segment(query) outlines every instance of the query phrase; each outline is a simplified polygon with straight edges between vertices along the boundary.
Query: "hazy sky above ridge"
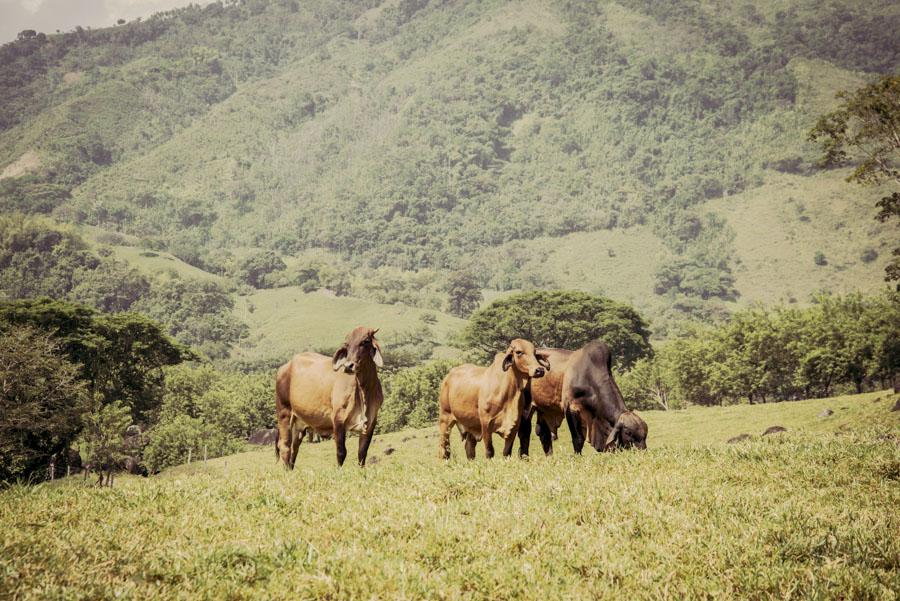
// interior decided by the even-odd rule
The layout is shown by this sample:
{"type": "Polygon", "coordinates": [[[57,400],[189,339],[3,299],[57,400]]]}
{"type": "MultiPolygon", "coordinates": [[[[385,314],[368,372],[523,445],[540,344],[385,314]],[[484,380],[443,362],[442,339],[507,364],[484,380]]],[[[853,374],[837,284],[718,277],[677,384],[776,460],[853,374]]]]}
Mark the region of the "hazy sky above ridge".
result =
{"type": "Polygon", "coordinates": [[[120,17],[129,21],[137,17],[147,17],[157,12],[191,4],[206,4],[209,0],[200,1],[182,0],[0,0],[0,44],[14,40],[20,31],[30,29],[49,34],[55,33],[57,29],[64,32],[72,30],[77,26],[96,28],[113,26],[120,17]]]}

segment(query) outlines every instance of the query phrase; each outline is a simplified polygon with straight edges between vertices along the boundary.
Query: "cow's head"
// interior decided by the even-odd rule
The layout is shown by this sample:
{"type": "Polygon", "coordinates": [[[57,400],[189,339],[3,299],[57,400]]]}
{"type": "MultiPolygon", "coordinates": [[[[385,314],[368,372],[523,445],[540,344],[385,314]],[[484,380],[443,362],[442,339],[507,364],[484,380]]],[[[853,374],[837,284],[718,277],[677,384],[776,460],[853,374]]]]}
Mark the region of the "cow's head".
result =
{"type": "Polygon", "coordinates": [[[369,365],[371,361],[377,367],[383,367],[383,359],[380,345],[375,337],[377,330],[363,327],[357,327],[349,333],[343,345],[333,355],[332,364],[335,371],[342,369],[345,373],[350,374],[356,373],[361,366],[369,365]]]}
{"type": "Polygon", "coordinates": [[[521,376],[538,378],[543,376],[545,372],[550,370],[550,365],[548,355],[544,353],[538,353],[532,343],[523,339],[514,339],[510,343],[504,355],[502,365],[503,371],[508,371],[512,366],[521,376]]]}
{"type": "Polygon", "coordinates": [[[625,411],[618,418],[612,430],[611,430],[600,448],[592,440],[592,444],[598,451],[602,450],[609,451],[618,448],[634,448],[646,450],[646,440],[648,429],[647,424],[636,414],[630,411],[625,411]]]}

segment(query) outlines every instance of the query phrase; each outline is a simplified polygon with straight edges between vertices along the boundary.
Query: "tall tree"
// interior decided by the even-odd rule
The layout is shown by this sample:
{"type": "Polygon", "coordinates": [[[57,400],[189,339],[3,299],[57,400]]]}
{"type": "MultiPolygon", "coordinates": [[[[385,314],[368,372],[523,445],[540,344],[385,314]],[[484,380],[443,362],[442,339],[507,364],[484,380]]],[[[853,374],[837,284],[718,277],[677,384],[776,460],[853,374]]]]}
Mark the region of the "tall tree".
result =
{"type": "Polygon", "coordinates": [[[53,456],[65,450],[77,435],[81,427],[81,417],[87,406],[88,394],[77,365],[67,359],[59,341],[47,333],[33,327],[0,325],[0,483],[22,478],[40,477],[53,456]]]}
{"type": "MultiPolygon", "coordinates": [[[[843,91],[836,96],[843,101],[838,109],[819,118],[809,137],[813,141],[820,141],[824,154],[821,162],[825,165],[843,165],[856,158],[860,159],[855,169],[846,180],[866,185],[873,185],[887,182],[900,187],[900,75],[888,75],[851,93],[843,91]]],[[[876,218],[883,221],[893,218],[900,219],[900,190],[896,190],[878,200],[879,211],[876,218]]],[[[900,246],[893,250],[894,259],[886,266],[886,281],[900,281],[900,246]]]]}
{"type": "Polygon", "coordinates": [[[495,353],[503,350],[512,338],[526,338],[538,346],[577,349],[592,340],[601,339],[610,344],[614,362],[620,369],[630,367],[637,359],[651,354],[647,324],[636,310],[627,305],[578,291],[532,291],[503,298],[474,313],[462,334],[462,342],[478,351],[480,360],[490,360],[495,353]]]}

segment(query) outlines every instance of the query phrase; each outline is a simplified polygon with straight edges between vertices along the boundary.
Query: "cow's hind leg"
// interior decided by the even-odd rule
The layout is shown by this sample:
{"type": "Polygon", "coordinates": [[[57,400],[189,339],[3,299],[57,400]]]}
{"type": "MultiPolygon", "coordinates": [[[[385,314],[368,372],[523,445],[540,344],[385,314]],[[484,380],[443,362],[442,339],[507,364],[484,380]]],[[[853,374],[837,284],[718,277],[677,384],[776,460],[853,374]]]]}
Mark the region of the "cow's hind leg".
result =
{"type": "Polygon", "coordinates": [[[286,469],[292,469],[293,464],[291,451],[292,445],[292,429],[293,416],[289,406],[281,399],[280,395],[276,392],[276,417],[277,423],[276,454],[286,469]]]}
{"type": "Polygon", "coordinates": [[[464,436],[465,449],[466,455],[468,460],[474,460],[476,453],[476,445],[477,441],[474,435],[470,433],[465,433],[464,436]]]}
{"type": "Polygon", "coordinates": [[[451,456],[450,447],[450,433],[455,421],[451,413],[442,410],[439,417],[439,457],[445,460],[449,460],[451,456]]]}
{"type": "Polygon", "coordinates": [[[541,441],[542,447],[546,455],[552,455],[553,450],[552,447],[552,432],[549,425],[541,414],[538,414],[537,421],[537,428],[536,428],[538,437],[541,441]]]}
{"type": "Polygon", "coordinates": [[[524,457],[529,455],[531,433],[532,431],[532,426],[531,421],[534,411],[532,410],[522,415],[518,431],[519,445],[519,455],[524,457]]]}
{"type": "Polygon", "coordinates": [[[290,451],[289,466],[293,471],[298,454],[299,449],[308,429],[307,427],[300,425],[295,421],[293,426],[291,428],[291,442],[290,451]]]}

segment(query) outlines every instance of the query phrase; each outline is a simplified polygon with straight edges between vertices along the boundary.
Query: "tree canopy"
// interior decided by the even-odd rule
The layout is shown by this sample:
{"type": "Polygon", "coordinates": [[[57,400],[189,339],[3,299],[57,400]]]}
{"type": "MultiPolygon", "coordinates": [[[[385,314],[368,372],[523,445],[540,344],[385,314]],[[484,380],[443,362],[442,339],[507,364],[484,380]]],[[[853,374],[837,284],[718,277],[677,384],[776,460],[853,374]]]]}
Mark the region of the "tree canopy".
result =
{"type": "Polygon", "coordinates": [[[647,324],[637,311],[630,306],[604,298],[577,291],[534,291],[514,295],[500,299],[474,313],[461,336],[462,343],[476,350],[478,360],[490,361],[496,352],[504,350],[512,338],[526,338],[537,346],[562,348],[574,350],[593,340],[601,339],[608,343],[612,351],[614,364],[620,368],[630,367],[637,359],[652,353],[647,324]]]}

